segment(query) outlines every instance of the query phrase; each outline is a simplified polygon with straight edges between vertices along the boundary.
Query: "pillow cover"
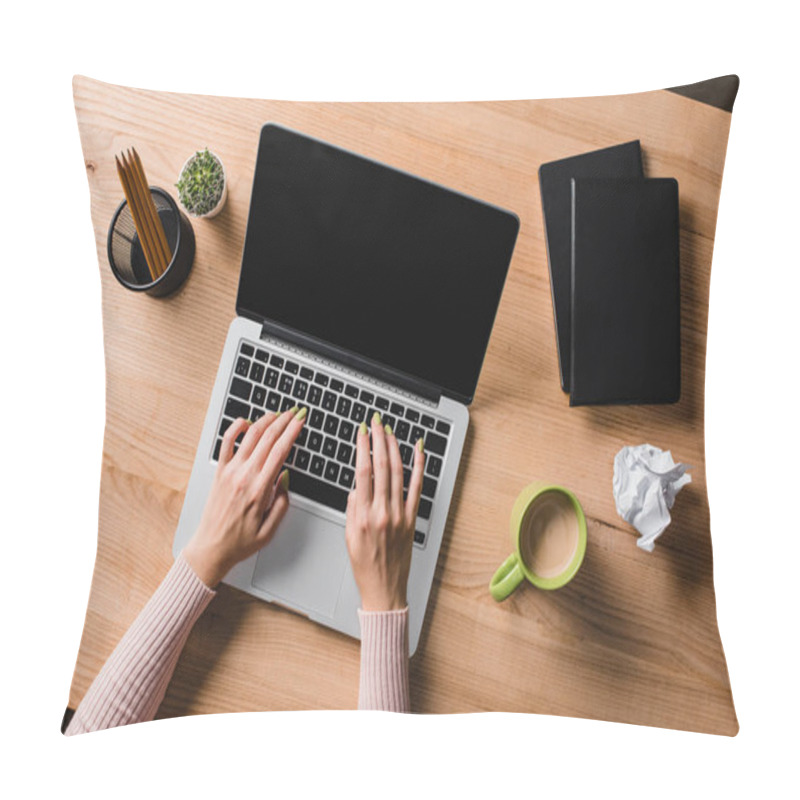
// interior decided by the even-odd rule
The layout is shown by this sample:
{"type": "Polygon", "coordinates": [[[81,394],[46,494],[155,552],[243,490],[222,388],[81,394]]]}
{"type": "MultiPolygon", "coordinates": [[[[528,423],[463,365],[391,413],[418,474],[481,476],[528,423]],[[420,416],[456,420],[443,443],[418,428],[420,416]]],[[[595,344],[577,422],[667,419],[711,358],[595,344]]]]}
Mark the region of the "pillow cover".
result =
{"type": "MultiPolygon", "coordinates": [[[[687,86],[623,96],[467,103],[313,103],[224,98],[138,90],[75,77],[74,98],[91,196],[102,288],[107,402],[99,518],[99,544],[89,605],[65,721],[80,702],[102,665],[170,568],[172,541],[228,326],[233,316],[259,131],[267,120],[279,123],[516,212],[522,225],[472,407],[471,422],[419,648],[410,665],[412,711],[427,713],[514,711],[565,715],[733,735],[738,729],[716,618],[704,451],[703,398],[710,267],[725,151],[738,78],[729,76],[687,86]],[[570,407],[559,378],[537,170],[544,162],[639,139],[646,177],[676,177],[680,188],[682,398],[675,406],[570,407]],[[214,220],[193,220],[196,248],[193,270],[179,293],[161,299],[127,291],[111,275],[106,247],[107,228],[122,197],[113,154],[135,145],[152,183],[176,197],[175,183],[186,157],[206,146],[221,157],[227,172],[228,200],[214,220]],[[569,585],[551,593],[524,586],[500,606],[488,594],[488,580],[509,552],[508,521],[515,497],[534,479],[566,485],[579,497],[589,524],[584,565],[569,585]],[[611,490],[614,455],[624,446],[644,442],[671,450],[676,460],[691,464],[692,481],[675,501],[671,524],[650,554],[636,547],[637,532],[617,516],[611,490]]],[[[236,711],[354,708],[358,694],[359,642],[223,585],[189,636],[158,715],[236,711]]]]}

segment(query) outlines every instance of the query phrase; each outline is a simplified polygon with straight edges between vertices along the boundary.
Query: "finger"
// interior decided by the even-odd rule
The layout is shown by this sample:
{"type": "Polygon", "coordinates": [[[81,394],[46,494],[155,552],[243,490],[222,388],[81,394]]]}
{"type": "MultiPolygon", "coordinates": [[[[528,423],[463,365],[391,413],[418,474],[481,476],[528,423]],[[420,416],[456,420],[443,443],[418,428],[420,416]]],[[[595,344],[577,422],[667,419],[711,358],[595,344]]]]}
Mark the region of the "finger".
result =
{"type": "Polygon", "coordinates": [[[411,474],[405,508],[407,523],[413,527],[416,523],[418,509],[423,479],[425,456],[423,449],[423,440],[419,439],[414,448],[414,461],[411,474]]]}
{"type": "Polygon", "coordinates": [[[283,469],[275,482],[270,485],[268,499],[264,506],[265,512],[271,507],[278,493],[281,489],[285,492],[288,492],[289,480],[289,473],[288,469],[283,469]]]}
{"type": "Polygon", "coordinates": [[[389,500],[390,480],[388,457],[385,432],[382,426],[379,412],[375,412],[372,421],[373,481],[373,498],[389,500]]]}
{"type": "Polygon", "coordinates": [[[398,443],[396,438],[391,431],[391,426],[385,426],[386,438],[386,443],[390,468],[390,487],[391,507],[399,513],[403,511],[403,466],[398,443]]]}
{"type": "Polygon", "coordinates": [[[288,492],[279,481],[274,501],[266,515],[257,533],[256,538],[259,548],[266,546],[274,537],[278,526],[285,515],[289,507],[288,492]]]}
{"type": "Polygon", "coordinates": [[[358,535],[358,527],[356,523],[357,517],[357,506],[358,502],[357,495],[357,490],[354,488],[348,492],[346,510],[345,533],[345,541],[348,553],[352,559],[353,548],[357,545],[354,540],[358,535]]]}
{"type": "Polygon", "coordinates": [[[275,413],[270,411],[263,416],[251,425],[239,447],[238,452],[243,459],[247,459],[254,450],[256,445],[267,428],[278,417],[275,413]]]}
{"type": "Polygon", "coordinates": [[[235,441],[238,436],[242,431],[246,430],[250,423],[241,417],[233,421],[224,434],[218,459],[218,465],[223,466],[231,460],[234,454],[233,450],[235,441]]]}
{"type": "Polygon", "coordinates": [[[359,427],[356,443],[355,506],[366,509],[371,504],[372,496],[372,465],[370,455],[370,440],[366,423],[362,422],[359,427]]]}
{"type": "Polygon", "coordinates": [[[274,442],[261,469],[261,479],[268,485],[274,482],[287,459],[293,445],[303,426],[308,408],[304,407],[295,415],[291,416],[280,435],[274,442]]]}
{"type": "MultiPolygon", "coordinates": [[[[251,460],[254,470],[263,470],[264,465],[270,453],[278,440],[295,419],[298,412],[297,406],[285,411],[278,416],[273,423],[269,426],[261,437],[252,454],[251,460]]],[[[299,432],[301,425],[296,426],[296,432],[299,432]]],[[[274,474],[271,479],[273,482],[276,476],[274,474]]]]}

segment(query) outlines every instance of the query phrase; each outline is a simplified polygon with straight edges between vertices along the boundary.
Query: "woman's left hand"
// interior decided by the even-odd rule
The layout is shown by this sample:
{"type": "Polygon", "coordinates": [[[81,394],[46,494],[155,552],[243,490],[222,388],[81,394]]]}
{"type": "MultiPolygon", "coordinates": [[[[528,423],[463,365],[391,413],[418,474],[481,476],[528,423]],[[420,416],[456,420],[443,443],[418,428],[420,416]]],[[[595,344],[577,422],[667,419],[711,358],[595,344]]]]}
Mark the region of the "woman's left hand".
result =
{"type": "Polygon", "coordinates": [[[290,410],[278,415],[268,413],[252,425],[240,417],[231,424],[223,437],[215,477],[198,529],[183,551],[184,558],[205,584],[214,588],[233,566],[256,552],[269,543],[288,508],[288,472],[279,473],[304,423],[306,408],[296,412],[290,410]],[[243,431],[247,431],[235,454],[234,441],[243,431]]]}

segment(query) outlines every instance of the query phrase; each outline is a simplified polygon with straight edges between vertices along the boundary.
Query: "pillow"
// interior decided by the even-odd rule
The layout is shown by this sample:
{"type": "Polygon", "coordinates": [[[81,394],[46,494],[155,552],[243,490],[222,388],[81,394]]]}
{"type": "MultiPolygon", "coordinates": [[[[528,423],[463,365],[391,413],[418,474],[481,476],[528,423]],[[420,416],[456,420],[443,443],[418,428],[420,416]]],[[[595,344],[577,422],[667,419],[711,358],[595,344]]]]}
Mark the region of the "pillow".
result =
{"type": "MultiPolygon", "coordinates": [[[[74,98],[91,196],[102,287],[107,403],[99,518],[99,543],[89,606],[65,721],[81,701],[99,669],[171,567],[173,538],[227,329],[233,315],[260,126],[272,120],[507,209],[520,216],[520,231],[471,412],[471,421],[420,644],[410,664],[411,709],[423,713],[510,711],[555,714],[733,735],[738,728],[716,617],[704,451],[704,378],[710,268],[723,167],[738,78],[729,76],[692,85],[623,96],[465,103],[320,103],[238,99],[138,90],[75,77],[74,98]],[[645,176],[677,178],[680,189],[682,399],[674,406],[572,407],[561,390],[537,172],[544,162],[639,139],[645,176]],[[179,292],[160,299],[125,290],[110,271],[105,234],[122,196],[113,154],[135,145],[151,182],[177,198],[175,184],[186,157],[205,146],[220,156],[227,173],[228,203],[215,219],[191,221],[197,242],[193,269],[179,292]],[[491,598],[487,583],[509,551],[508,521],[515,497],[532,480],[548,480],[572,488],[587,514],[588,540],[584,564],[570,584],[550,593],[526,584],[502,605],[491,598]],[[622,447],[648,442],[692,465],[691,480],[675,501],[671,523],[650,554],[636,546],[637,532],[617,515],[611,489],[614,456],[622,447]]],[[[358,693],[359,649],[357,641],[224,585],[189,635],[158,716],[237,711],[355,708],[358,693]]]]}

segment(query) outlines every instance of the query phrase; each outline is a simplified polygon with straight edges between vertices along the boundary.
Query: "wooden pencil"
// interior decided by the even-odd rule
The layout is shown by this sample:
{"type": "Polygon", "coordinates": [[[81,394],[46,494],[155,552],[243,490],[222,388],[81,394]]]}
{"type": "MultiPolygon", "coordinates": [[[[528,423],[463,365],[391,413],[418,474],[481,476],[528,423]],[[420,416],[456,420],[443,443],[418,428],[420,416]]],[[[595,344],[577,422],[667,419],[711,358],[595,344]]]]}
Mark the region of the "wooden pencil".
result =
{"type": "Polygon", "coordinates": [[[157,243],[156,234],[152,224],[152,219],[148,213],[147,202],[147,197],[150,188],[143,187],[128,151],[128,159],[123,152],[122,163],[131,187],[142,228],[139,232],[140,236],[144,241],[153,260],[153,266],[156,277],[160,276],[166,267],[159,247],[157,243]]]}
{"type": "Polygon", "coordinates": [[[148,213],[152,220],[152,226],[156,235],[156,243],[159,247],[164,259],[164,263],[163,270],[171,263],[172,255],[161,220],[152,197],[141,160],[135,148],[132,148],[133,162],[141,183],[145,190],[147,201],[148,213]]]}
{"type": "Polygon", "coordinates": [[[124,194],[134,222],[150,276],[153,281],[157,278],[157,268],[154,254],[150,250],[149,241],[146,241],[144,230],[144,223],[141,218],[137,199],[130,181],[127,171],[116,155],[115,160],[119,179],[122,185],[124,194]]]}

